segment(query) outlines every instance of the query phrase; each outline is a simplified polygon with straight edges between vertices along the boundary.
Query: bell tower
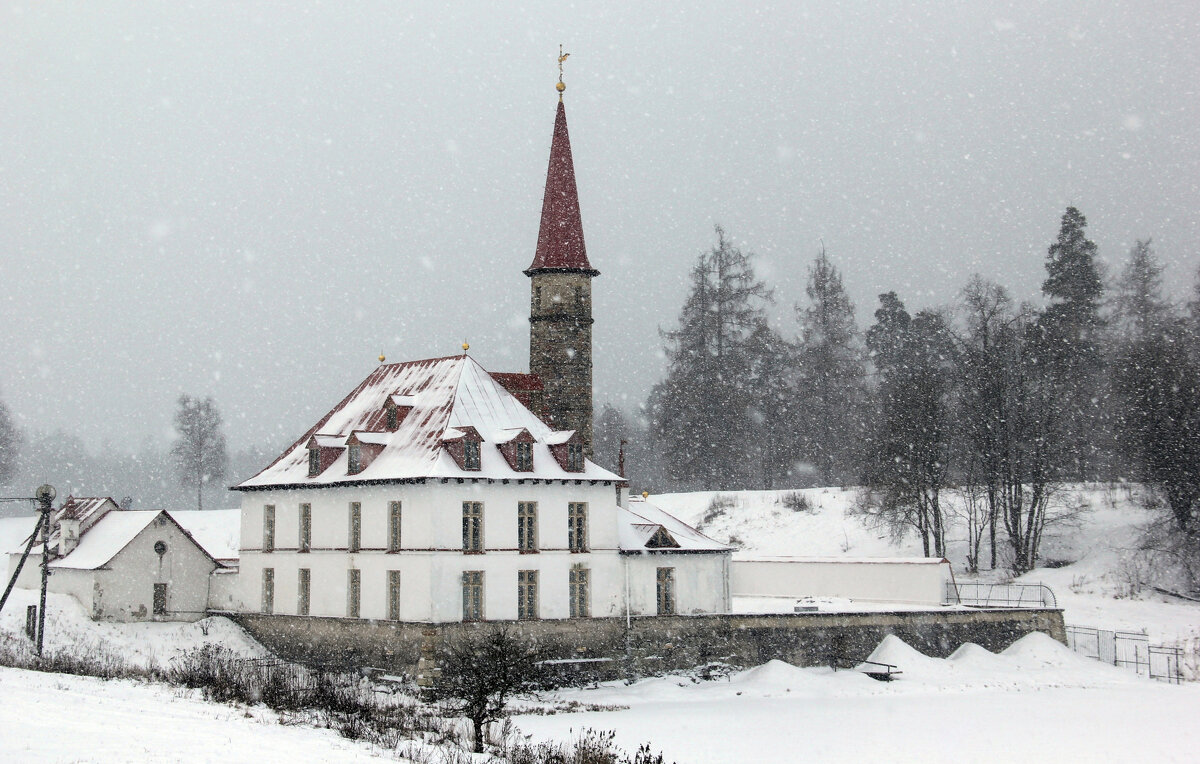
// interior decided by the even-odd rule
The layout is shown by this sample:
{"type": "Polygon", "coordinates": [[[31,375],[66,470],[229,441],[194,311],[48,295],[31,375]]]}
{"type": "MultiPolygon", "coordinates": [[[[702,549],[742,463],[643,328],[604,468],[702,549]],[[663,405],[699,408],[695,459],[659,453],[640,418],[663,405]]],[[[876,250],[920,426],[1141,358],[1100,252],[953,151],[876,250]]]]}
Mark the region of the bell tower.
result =
{"type": "Polygon", "coordinates": [[[540,377],[544,387],[545,409],[555,430],[577,430],[583,442],[586,455],[592,457],[593,429],[592,386],[592,316],[591,279],[600,274],[590,264],[587,258],[563,99],[562,63],[568,55],[559,51],[560,78],[556,86],[559,94],[537,246],[533,262],[524,272],[531,280],[530,347],[530,372],[540,377]]]}

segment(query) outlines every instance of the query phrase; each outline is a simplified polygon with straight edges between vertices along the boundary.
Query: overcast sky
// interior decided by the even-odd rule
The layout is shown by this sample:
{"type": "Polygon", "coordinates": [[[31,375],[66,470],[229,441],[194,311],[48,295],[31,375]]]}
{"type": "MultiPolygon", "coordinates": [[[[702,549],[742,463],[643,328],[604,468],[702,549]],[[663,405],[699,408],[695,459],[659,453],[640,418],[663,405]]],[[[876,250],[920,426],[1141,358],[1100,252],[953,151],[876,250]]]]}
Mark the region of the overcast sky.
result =
{"type": "Polygon", "coordinates": [[[89,446],[133,451],[148,440],[168,442],[175,399],[181,392],[216,396],[233,446],[286,446],[370,372],[381,349],[391,362],[452,354],[468,339],[472,355],[493,371],[528,369],[528,280],[521,272],[533,257],[554,113],[557,45],[568,49],[566,101],[589,256],[594,267],[596,400],[632,407],[662,374],[658,327],[672,324],[684,296],[688,269],[720,221],[741,246],[758,254],[759,274],[776,287],[778,327],[791,337],[807,269],[822,240],[857,304],[860,325],[869,324],[878,292],[895,289],[911,307],[948,303],[974,271],[998,279],[1022,299],[1038,298],[1045,254],[1067,204],[1082,209],[1104,260],[1115,268],[1136,238],[1152,237],[1177,296],[1189,290],[1200,258],[1200,6],[1197,2],[998,2],[588,3],[236,3],[5,3],[0,24],[0,395],[27,430],[75,430],[89,446]]]}

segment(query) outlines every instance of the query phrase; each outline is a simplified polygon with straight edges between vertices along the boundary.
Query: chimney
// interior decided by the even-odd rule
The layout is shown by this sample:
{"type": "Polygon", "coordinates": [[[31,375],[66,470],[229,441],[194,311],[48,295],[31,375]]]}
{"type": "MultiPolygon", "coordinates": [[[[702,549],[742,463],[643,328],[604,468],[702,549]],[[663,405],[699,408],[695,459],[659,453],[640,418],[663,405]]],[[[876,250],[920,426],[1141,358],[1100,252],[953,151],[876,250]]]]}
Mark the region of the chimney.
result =
{"type": "Polygon", "coordinates": [[[64,517],[59,521],[58,528],[59,532],[58,553],[60,557],[65,557],[78,546],[80,534],[80,522],[77,518],[71,517],[64,517]]]}

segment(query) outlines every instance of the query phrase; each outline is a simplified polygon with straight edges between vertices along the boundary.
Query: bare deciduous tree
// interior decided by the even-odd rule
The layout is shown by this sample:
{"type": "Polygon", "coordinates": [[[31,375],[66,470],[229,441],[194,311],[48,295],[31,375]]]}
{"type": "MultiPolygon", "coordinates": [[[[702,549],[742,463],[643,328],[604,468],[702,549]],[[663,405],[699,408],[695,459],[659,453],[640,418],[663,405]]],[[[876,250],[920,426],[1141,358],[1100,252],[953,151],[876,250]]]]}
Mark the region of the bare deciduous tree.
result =
{"type": "Polygon", "coordinates": [[[209,397],[201,399],[182,394],[178,400],[175,422],[175,428],[179,435],[172,448],[172,454],[181,485],[196,485],[197,509],[202,509],[202,491],[207,483],[225,478],[228,462],[225,437],[222,431],[222,418],[213,399],[209,397]]]}
{"type": "Polygon", "coordinates": [[[19,431],[13,422],[6,406],[0,401],[0,484],[6,484],[14,478],[17,470],[17,454],[21,439],[19,431]]]}
{"type": "Polygon", "coordinates": [[[438,658],[440,675],[433,692],[434,697],[454,712],[467,717],[473,725],[475,753],[483,753],[484,727],[506,717],[506,702],[515,695],[535,691],[540,673],[541,650],[529,640],[502,625],[449,640],[443,645],[438,658]]]}

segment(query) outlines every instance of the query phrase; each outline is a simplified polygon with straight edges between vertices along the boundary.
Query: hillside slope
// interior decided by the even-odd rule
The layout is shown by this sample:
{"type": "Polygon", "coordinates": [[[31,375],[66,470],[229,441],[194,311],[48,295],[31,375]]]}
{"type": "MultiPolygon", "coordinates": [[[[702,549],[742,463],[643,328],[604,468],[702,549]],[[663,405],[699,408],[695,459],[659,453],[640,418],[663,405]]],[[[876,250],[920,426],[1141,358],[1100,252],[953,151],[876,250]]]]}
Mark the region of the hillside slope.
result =
{"type": "MultiPolygon", "coordinates": [[[[1145,527],[1158,517],[1156,512],[1145,508],[1136,491],[1125,486],[1083,485],[1060,492],[1061,507],[1072,507],[1072,518],[1047,527],[1042,548],[1043,567],[1026,574],[1019,581],[1044,583],[1052,588],[1069,624],[1119,630],[1147,630],[1153,641],[1184,646],[1194,654],[1200,651],[1200,604],[1156,593],[1148,584],[1154,576],[1138,548],[1145,527]]],[[[649,500],[716,539],[736,545],[744,556],[819,556],[874,557],[922,556],[922,545],[913,531],[895,539],[887,528],[874,526],[853,512],[857,490],[830,487],[782,491],[702,492],[655,495],[649,500]]],[[[964,523],[953,516],[957,504],[951,502],[946,554],[958,579],[964,580],[967,543],[964,523]]],[[[1008,580],[1003,527],[998,534],[1000,569],[980,571],[979,581],[1008,580]]]]}

